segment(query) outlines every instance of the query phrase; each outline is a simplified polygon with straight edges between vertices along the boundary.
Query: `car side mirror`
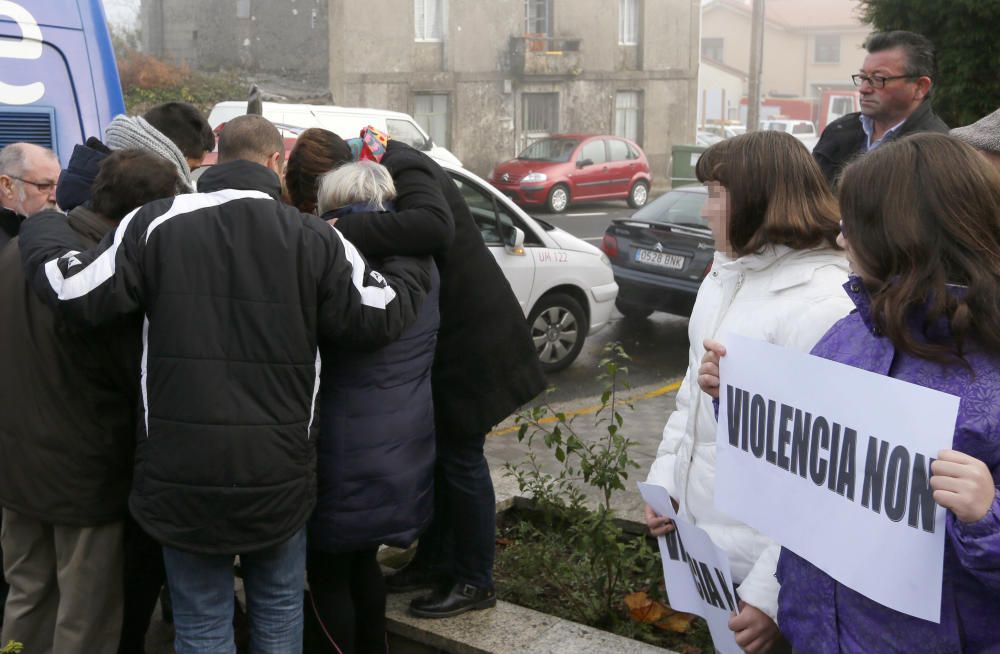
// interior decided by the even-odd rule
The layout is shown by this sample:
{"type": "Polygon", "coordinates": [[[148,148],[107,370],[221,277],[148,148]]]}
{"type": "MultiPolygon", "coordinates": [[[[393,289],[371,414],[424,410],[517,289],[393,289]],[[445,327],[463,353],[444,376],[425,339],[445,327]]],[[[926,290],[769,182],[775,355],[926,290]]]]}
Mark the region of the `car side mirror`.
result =
{"type": "Polygon", "coordinates": [[[505,235],[506,245],[506,249],[508,253],[517,256],[525,256],[526,252],[524,246],[525,233],[520,228],[511,226],[505,235]]]}
{"type": "Polygon", "coordinates": [[[588,158],[589,159],[582,159],[578,160],[576,164],[577,168],[582,168],[588,166],[593,165],[593,160],[588,158]]]}

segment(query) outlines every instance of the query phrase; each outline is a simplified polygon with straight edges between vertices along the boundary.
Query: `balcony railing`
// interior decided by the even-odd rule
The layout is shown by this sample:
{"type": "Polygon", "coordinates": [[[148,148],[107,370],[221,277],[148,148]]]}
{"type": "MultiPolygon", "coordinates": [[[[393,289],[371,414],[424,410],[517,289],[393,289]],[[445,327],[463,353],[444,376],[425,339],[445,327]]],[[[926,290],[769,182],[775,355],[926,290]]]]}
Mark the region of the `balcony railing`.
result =
{"type": "Polygon", "coordinates": [[[511,63],[514,74],[537,77],[571,77],[579,75],[583,69],[581,45],[582,40],[574,38],[559,38],[542,35],[527,35],[520,37],[512,37],[510,43],[511,63]]]}

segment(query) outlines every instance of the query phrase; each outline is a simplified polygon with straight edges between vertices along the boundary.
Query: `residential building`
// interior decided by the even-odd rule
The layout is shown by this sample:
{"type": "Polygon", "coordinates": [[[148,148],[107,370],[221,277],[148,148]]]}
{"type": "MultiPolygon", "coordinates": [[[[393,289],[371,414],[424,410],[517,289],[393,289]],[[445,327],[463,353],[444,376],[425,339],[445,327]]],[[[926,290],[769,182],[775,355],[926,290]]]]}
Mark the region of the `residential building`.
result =
{"type": "MultiPolygon", "coordinates": [[[[761,89],[764,98],[790,98],[819,99],[824,91],[855,90],[850,76],[856,72],[864,57],[863,42],[872,29],[861,22],[857,0],[766,0],[761,89]]],[[[701,54],[703,73],[700,88],[703,107],[699,114],[699,122],[717,118],[738,119],[745,115],[745,103],[740,102],[747,90],[746,82],[750,66],[752,4],[750,0],[709,0],[702,9],[701,54]],[[745,81],[739,97],[733,97],[734,77],[745,81]]]]}
{"type": "Polygon", "coordinates": [[[471,169],[487,176],[497,162],[511,157],[531,141],[551,133],[613,133],[632,138],[644,148],[658,180],[667,180],[671,145],[692,142],[695,127],[700,0],[356,0],[236,0],[239,17],[233,22],[234,0],[143,0],[143,19],[172,26],[149,31],[147,50],[206,68],[223,67],[236,59],[259,71],[298,73],[326,67],[329,90],[336,105],[385,108],[412,114],[438,143],[453,151],[471,169]],[[196,23],[211,24],[218,44],[202,45],[202,30],[195,48],[188,33],[196,23]],[[323,29],[312,29],[312,9],[327,21],[323,29]]]}

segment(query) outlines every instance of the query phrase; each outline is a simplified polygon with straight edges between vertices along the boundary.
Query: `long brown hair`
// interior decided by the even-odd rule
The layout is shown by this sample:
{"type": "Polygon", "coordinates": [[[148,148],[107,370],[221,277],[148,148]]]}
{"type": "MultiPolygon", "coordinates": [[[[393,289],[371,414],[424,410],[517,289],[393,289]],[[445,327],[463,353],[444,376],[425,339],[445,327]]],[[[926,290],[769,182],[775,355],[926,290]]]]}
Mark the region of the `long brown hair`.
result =
{"type": "Polygon", "coordinates": [[[762,130],[730,138],[713,145],[701,155],[696,165],[696,175],[702,183],[714,181],[725,187],[729,195],[730,216],[728,226],[728,241],[733,254],[739,256],[757,252],[767,245],[785,245],[794,249],[805,249],[824,246],[836,249],[839,217],[836,202],[818,166],[802,143],[789,134],[772,130],[762,130]]]}
{"type": "Polygon", "coordinates": [[[1000,174],[969,146],[947,135],[925,133],[888,143],[848,166],[842,175],[839,192],[845,234],[858,269],[872,293],[872,311],[875,322],[897,347],[921,358],[944,361],[953,355],[962,356],[969,339],[990,351],[1000,353],[1000,174]],[[947,320],[947,334],[934,327],[947,320]]]}
{"type": "Polygon", "coordinates": [[[320,128],[309,128],[300,134],[289,156],[285,171],[285,185],[292,205],[305,213],[313,213],[317,205],[318,179],[325,173],[351,160],[351,152],[349,147],[336,133],[320,128]]]}

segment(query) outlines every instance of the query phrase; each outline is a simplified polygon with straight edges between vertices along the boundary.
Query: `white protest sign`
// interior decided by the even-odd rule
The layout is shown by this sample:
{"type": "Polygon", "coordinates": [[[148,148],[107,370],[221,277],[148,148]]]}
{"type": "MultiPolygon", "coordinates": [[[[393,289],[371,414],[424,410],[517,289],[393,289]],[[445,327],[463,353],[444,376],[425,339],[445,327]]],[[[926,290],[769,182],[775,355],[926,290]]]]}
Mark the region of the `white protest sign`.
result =
{"type": "Polygon", "coordinates": [[[935,503],[929,483],[931,462],[940,450],[951,447],[960,398],[802,353],[731,334],[721,339],[728,352],[721,362],[720,408],[717,441],[715,507],[744,522],[811,562],[844,585],[892,609],[933,622],[940,622],[945,522],[945,510],[935,503]]]}
{"type": "Polygon", "coordinates": [[[733,583],[727,554],[713,543],[707,533],[677,516],[673,509],[667,489],[659,485],[639,482],[638,488],[645,501],[658,515],[673,518],[676,528],[665,536],[658,538],[669,604],[674,610],[696,614],[705,619],[709,627],[715,649],[721,654],[742,654],[742,649],[736,644],[734,634],[728,627],[729,615],[738,612],[738,600],[733,583]]]}

